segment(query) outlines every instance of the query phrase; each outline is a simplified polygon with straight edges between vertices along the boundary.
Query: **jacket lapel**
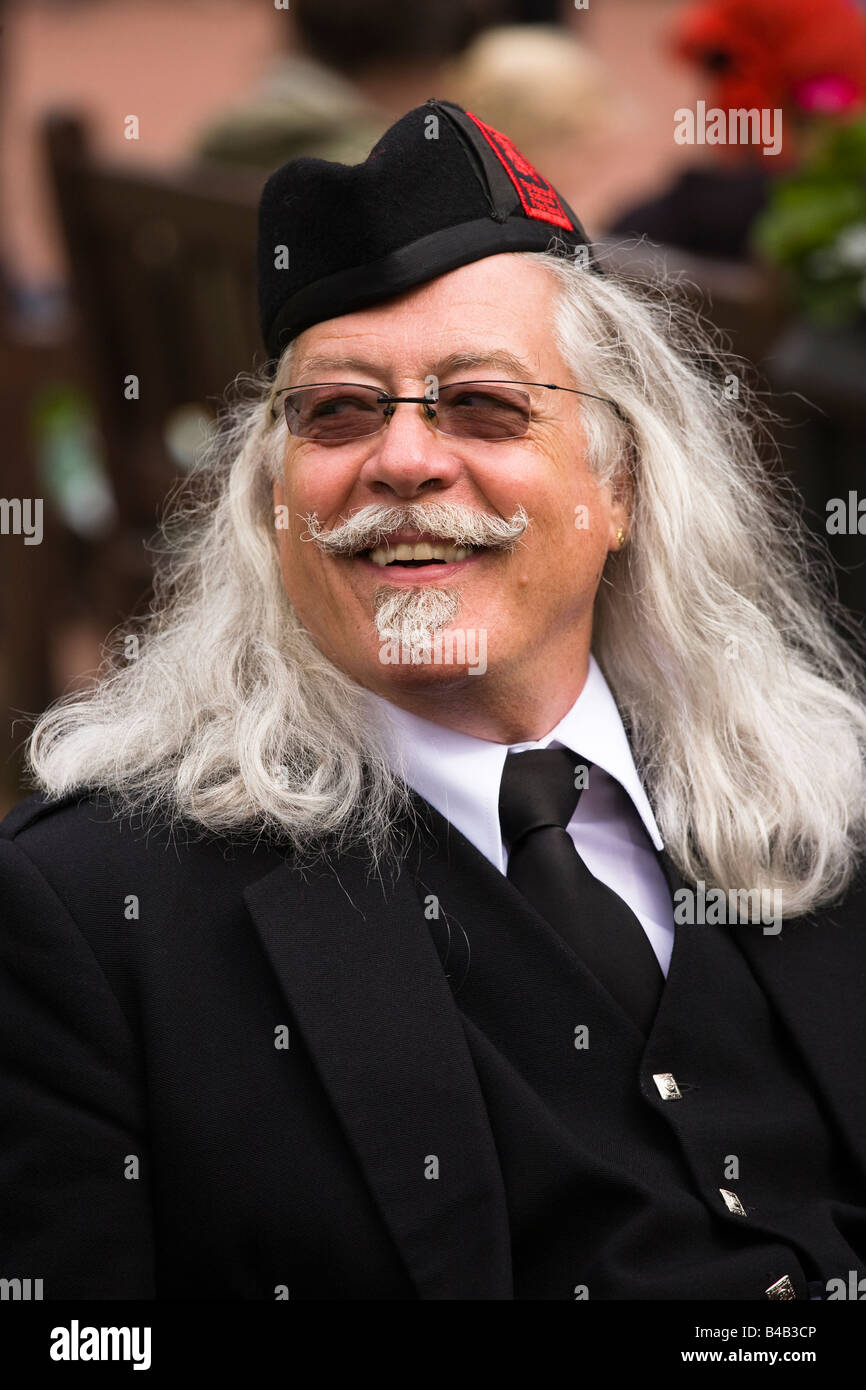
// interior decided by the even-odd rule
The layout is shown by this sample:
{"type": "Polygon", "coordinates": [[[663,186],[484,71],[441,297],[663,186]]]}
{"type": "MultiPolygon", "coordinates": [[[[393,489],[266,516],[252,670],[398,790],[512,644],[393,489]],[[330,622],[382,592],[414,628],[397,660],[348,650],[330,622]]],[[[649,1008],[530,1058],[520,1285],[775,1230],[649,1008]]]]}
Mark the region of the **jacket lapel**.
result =
{"type": "Polygon", "coordinates": [[[340,854],[324,865],[302,871],[288,861],[246,888],[244,896],[267,953],[390,1232],[422,1299],[512,1299],[513,1295],[508,1219],[501,1171],[482,1095],[458,1014],[415,889],[405,868],[394,885],[368,876],[368,860],[340,854]]]}

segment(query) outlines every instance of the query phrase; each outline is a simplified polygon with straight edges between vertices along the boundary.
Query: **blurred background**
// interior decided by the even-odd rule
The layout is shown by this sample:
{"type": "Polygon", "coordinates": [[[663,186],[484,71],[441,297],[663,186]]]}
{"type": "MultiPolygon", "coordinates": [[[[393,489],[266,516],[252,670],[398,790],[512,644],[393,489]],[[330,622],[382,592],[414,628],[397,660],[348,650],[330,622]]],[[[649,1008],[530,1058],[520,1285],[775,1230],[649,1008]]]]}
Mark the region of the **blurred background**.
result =
{"type": "Polygon", "coordinates": [[[185,476],[209,434],[228,383],[265,360],[258,336],[254,273],[257,197],[268,172],[301,153],[355,163],[398,116],[433,95],[457,101],[508,135],[569,201],[613,265],[640,283],[668,271],[740,358],[725,381],[708,382],[721,404],[742,391],[759,392],[776,410],[767,457],[796,491],[809,528],[832,557],[828,577],[856,624],[866,611],[866,8],[857,0],[354,0],[0,0],[0,703],[7,712],[0,747],[0,815],[23,794],[22,749],[31,718],[56,696],[93,680],[106,636],[148,605],[152,539],[166,495],[185,476]]]}

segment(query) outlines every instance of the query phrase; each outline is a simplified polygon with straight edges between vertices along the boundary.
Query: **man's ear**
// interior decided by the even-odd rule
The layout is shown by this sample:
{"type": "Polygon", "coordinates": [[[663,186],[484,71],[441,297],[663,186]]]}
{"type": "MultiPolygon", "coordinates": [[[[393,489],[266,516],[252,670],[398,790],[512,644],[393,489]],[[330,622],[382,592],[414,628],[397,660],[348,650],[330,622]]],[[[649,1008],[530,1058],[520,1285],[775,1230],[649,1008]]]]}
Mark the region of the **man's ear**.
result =
{"type": "Polygon", "coordinates": [[[628,458],[622,462],[610,485],[610,491],[612,504],[613,528],[614,532],[622,525],[627,536],[630,532],[634,505],[634,476],[632,459],[630,452],[628,458]]]}
{"type": "Polygon", "coordinates": [[[629,459],[622,461],[616,473],[606,486],[609,500],[609,523],[607,545],[609,553],[616,553],[622,550],[627,543],[631,532],[634,497],[634,479],[629,459]]]}

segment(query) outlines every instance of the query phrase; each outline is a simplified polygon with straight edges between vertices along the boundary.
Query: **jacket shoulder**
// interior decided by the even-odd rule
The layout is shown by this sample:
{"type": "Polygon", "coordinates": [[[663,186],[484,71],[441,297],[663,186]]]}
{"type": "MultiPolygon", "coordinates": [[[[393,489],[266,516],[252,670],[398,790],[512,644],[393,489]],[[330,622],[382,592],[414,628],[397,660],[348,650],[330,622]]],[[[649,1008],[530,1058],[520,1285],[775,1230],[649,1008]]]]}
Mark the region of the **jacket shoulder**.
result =
{"type": "Polygon", "coordinates": [[[152,838],[166,844],[177,831],[166,818],[154,817],[145,818],[118,809],[107,792],[97,789],[79,789],[57,797],[39,791],[29,796],[13,808],[0,823],[0,838],[14,842],[17,848],[37,862],[43,857],[53,860],[82,851],[92,856],[94,852],[111,855],[112,849],[126,853],[141,839],[152,838]]]}
{"type": "Polygon", "coordinates": [[[60,808],[75,804],[81,797],[82,793],[70,793],[60,798],[50,798],[41,791],[32,794],[14,806],[0,822],[0,837],[7,839],[14,839],[18,833],[45,816],[53,814],[60,808]]]}
{"type": "Polygon", "coordinates": [[[58,798],[38,791],[14,807],[0,823],[0,845],[5,840],[28,859],[64,898],[73,889],[89,895],[98,883],[129,882],[143,877],[168,889],[204,879],[212,882],[215,889],[228,878],[242,881],[266,872],[269,867],[290,857],[289,847],[264,840],[251,832],[221,835],[182,817],[154,812],[134,812],[120,806],[106,790],[81,788],[58,798]]]}

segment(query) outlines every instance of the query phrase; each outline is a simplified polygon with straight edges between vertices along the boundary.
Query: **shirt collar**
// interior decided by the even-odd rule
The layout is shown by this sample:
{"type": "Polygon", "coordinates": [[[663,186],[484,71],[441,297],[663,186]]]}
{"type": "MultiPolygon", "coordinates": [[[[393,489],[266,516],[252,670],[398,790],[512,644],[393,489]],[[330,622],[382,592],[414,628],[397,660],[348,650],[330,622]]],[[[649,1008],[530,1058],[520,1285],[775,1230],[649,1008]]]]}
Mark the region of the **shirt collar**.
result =
{"type": "Polygon", "coordinates": [[[507,753],[560,744],[606,772],[625,789],[657,851],[664,843],[635,766],[625,729],[609,686],[594,657],[590,654],[588,676],[579,697],[559,723],[539,741],[510,744],[494,743],[439,725],[406,711],[372,692],[367,693],[378,715],[394,771],[470,840],[492,863],[504,867],[498,805],[502,775],[507,753]]]}

